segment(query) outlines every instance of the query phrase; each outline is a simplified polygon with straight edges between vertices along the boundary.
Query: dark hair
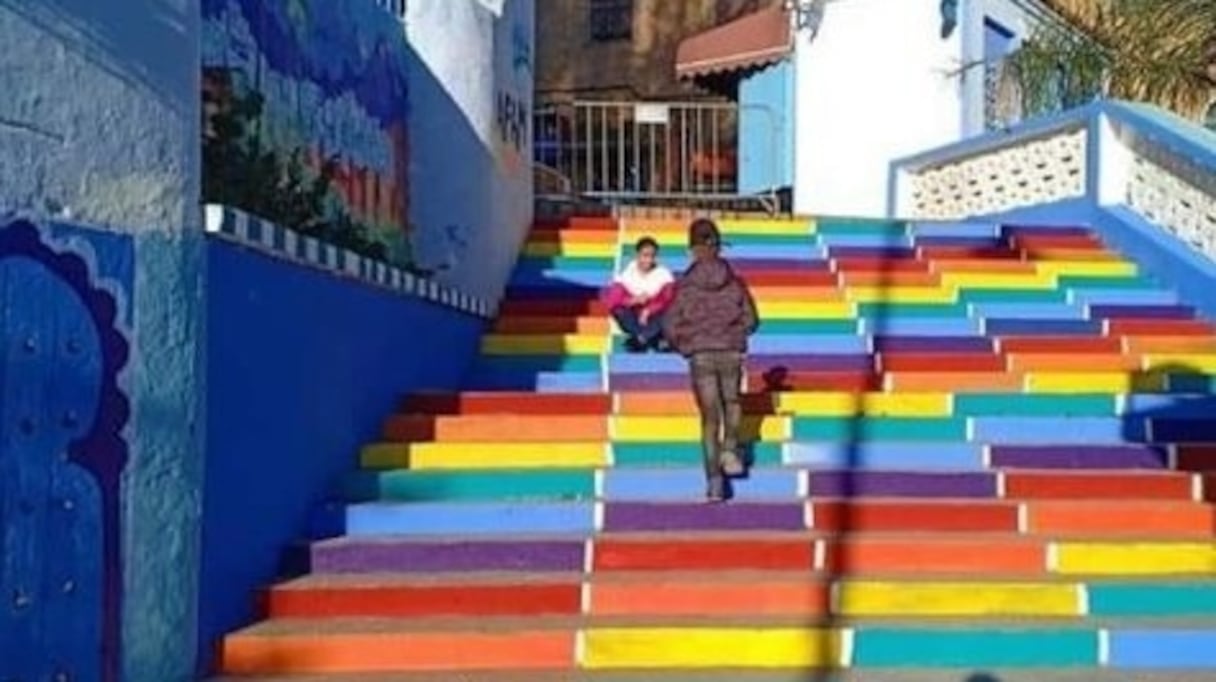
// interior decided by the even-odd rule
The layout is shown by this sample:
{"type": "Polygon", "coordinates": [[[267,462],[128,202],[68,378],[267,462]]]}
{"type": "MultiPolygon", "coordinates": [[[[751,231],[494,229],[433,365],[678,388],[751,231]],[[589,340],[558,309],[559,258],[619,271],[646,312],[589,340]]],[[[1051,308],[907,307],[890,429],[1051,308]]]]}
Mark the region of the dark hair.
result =
{"type": "Polygon", "coordinates": [[[651,248],[657,252],[660,248],[658,242],[652,237],[647,236],[637,240],[635,247],[635,252],[640,252],[647,247],[651,248]]]}
{"type": "Polygon", "coordinates": [[[721,239],[719,230],[715,222],[706,218],[700,218],[693,221],[689,228],[689,247],[703,246],[713,248],[720,246],[721,239]]]}

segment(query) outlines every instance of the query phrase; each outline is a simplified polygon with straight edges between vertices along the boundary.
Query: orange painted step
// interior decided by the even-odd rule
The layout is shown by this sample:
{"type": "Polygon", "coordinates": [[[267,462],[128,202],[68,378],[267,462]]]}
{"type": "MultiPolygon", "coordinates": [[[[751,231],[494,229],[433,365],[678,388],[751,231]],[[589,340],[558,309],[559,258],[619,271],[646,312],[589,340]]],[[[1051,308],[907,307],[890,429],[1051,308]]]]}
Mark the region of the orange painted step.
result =
{"type": "Polygon", "coordinates": [[[884,272],[856,271],[854,272],[844,272],[841,276],[845,286],[876,286],[899,287],[936,287],[941,285],[940,273],[927,271],[921,272],[884,272]]]}
{"type": "Polygon", "coordinates": [[[487,392],[432,395],[416,395],[407,397],[402,403],[402,412],[438,415],[533,414],[564,415],[609,415],[612,409],[612,396],[605,394],[573,394],[510,392],[487,392]]]}
{"type": "Polygon", "coordinates": [[[1184,336],[1207,336],[1216,335],[1216,326],[1200,320],[1172,320],[1123,318],[1108,320],[1108,335],[1163,336],[1179,337],[1184,336]]]}
{"type": "Polygon", "coordinates": [[[971,260],[957,259],[959,260],[945,260],[935,261],[934,266],[935,270],[941,272],[993,273],[1004,274],[1037,274],[1036,263],[1012,260],[975,259],[971,260]]]}
{"type": "Polygon", "coordinates": [[[1040,500],[1083,499],[1191,500],[1193,482],[1189,474],[1169,473],[1103,473],[1081,472],[1008,472],[1005,481],[1006,497],[1013,499],[1040,500]]]}
{"type": "Polygon", "coordinates": [[[937,502],[836,501],[823,502],[811,502],[814,530],[836,532],[1016,532],[1018,528],[1018,508],[1016,504],[995,501],[937,502]]]}
{"type": "Polygon", "coordinates": [[[529,243],[582,244],[608,244],[615,245],[618,241],[617,235],[614,231],[568,229],[559,231],[534,231],[529,234],[529,243]]]}
{"type": "Polygon", "coordinates": [[[1042,353],[1009,355],[1010,368],[1015,371],[1025,372],[1044,371],[1104,372],[1121,371],[1135,372],[1141,368],[1142,357],[1137,354],[1108,353],[1104,354],[1092,353],[1081,355],[1074,352],[1052,354],[1042,353]]]}
{"type": "Polygon", "coordinates": [[[905,392],[977,392],[1000,391],[1019,391],[1025,383],[1022,374],[1010,372],[937,372],[893,372],[887,375],[891,390],[905,392]]]}
{"type": "Polygon", "coordinates": [[[1028,507],[1028,532],[1051,535],[1072,535],[1096,537],[1123,536],[1136,536],[1162,538],[1171,537],[1209,537],[1216,533],[1216,510],[1210,505],[1191,503],[1140,502],[1123,500],[1116,502],[1059,502],[1031,503],[1028,507]]]}
{"type": "Polygon", "coordinates": [[[740,272],[741,276],[751,287],[774,286],[835,287],[838,282],[837,273],[826,271],[788,269],[784,270],[775,269],[771,270],[767,269],[762,271],[740,272]]]}
{"type": "Polygon", "coordinates": [[[612,324],[609,318],[597,316],[561,317],[553,316],[510,316],[498,319],[493,326],[494,333],[506,334],[608,334],[611,330],[612,324]]]}
{"type": "Polygon", "coordinates": [[[810,571],[814,567],[815,546],[810,536],[787,539],[722,539],[688,540],[675,537],[647,539],[624,539],[607,536],[596,540],[594,548],[594,571],[728,570],[810,571]]]}
{"type": "Polygon", "coordinates": [[[568,216],[570,217],[535,221],[532,230],[561,230],[565,229],[580,230],[590,230],[617,231],[617,220],[610,216],[568,216]]]}
{"type": "Polygon", "coordinates": [[[969,353],[961,352],[947,353],[896,353],[886,352],[879,356],[879,366],[883,371],[890,372],[968,373],[979,372],[1003,372],[1006,368],[1005,357],[991,353],[969,353]]]}
{"type": "Polygon", "coordinates": [[[466,584],[364,585],[300,587],[280,586],[271,589],[266,596],[267,613],[270,618],[305,618],[360,617],[397,618],[432,616],[489,616],[576,615],[581,612],[580,584],[570,582],[565,584],[466,584]]]}
{"type": "Polygon", "coordinates": [[[826,568],[833,574],[849,576],[860,574],[953,574],[976,575],[1041,575],[1046,573],[1047,555],[1045,543],[1008,536],[980,539],[943,540],[928,536],[896,539],[856,537],[845,537],[828,543],[826,554],[826,568]]]}
{"type": "Polygon", "coordinates": [[[570,668],[573,664],[575,633],[555,631],[535,632],[454,632],[376,631],[365,632],[280,632],[264,635],[239,633],[224,640],[221,653],[221,670],[228,675],[325,674],[462,670],[533,670],[570,668]]]}
{"type": "Polygon", "coordinates": [[[1176,352],[1185,353],[1207,353],[1216,352],[1216,337],[1205,335],[1186,335],[1182,336],[1124,336],[1129,351],[1143,354],[1176,352]]]}
{"type": "Polygon", "coordinates": [[[882,390],[883,380],[881,375],[869,372],[795,372],[783,370],[771,370],[763,373],[751,373],[747,374],[746,390],[750,392],[783,391],[834,391],[853,392],[876,391],[882,390]]]}
{"type": "Polygon", "coordinates": [[[596,442],[609,439],[608,418],[604,416],[547,416],[486,415],[441,417],[410,415],[398,415],[389,418],[384,430],[386,440],[402,442],[426,442],[435,441],[458,442],[596,442]]]}
{"type": "MultiPolygon", "coordinates": [[[[697,407],[690,391],[678,392],[633,392],[620,394],[618,401],[619,414],[632,415],[691,415],[697,413],[697,407]]],[[[741,396],[741,403],[746,414],[776,414],[776,398],[773,394],[761,393],[749,393],[741,396]]]]}
{"type": "Polygon", "coordinates": [[[1177,468],[1182,471],[1211,472],[1216,472],[1216,445],[1209,444],[1179,445],[1177,468]]]}
{"type": "Polygon", "coordinates": [[[500,316],[577,316],[592,315],[601,316],[609,314],[606,307],[599,299],[577,300],[522,300],[506,299],[501,305],[499,311],[500,316]]]}
{"type": "Polygon", "coordinates": [[[837,265],[837,269],[842,272],[864,272],[885,273],[910,272],[925,273],[929,271],[929,263],[923,260],[911,258],[838,257],[833,259],[837,265]]]}
{"type": "MultiPolygon", "coordinates": [[[[792,580],[779,581],[756,578],[734,581],[690,582],[687,578],[676,581],[653,583],[594,583],[591,589],[591,614],[599,616],[645,615],[650,616],[821,616],[829,613],[830,591],[827,584],[811,580],[808,574],[792,580]]],[[[735,551],[751,551],[746,546],[735,551]]]]}
{"type": "Polygon", "coordinates": [[[1000,349],[1007,353],[1029,354],[1034,353],[1057,354],[1098,354],[1123,352],[1122,339],[1115,337],[1073,337],[1069,336],[1059,337],[1044,336],[1040,337],[1020,337],[1013,336],[999,338],[1000,349]]]}
{"type": "Polygon", "coordinates": [[[1026,260],[1037,261],[1107,262],[1121,260],[1123,256],[1096,246],[1085,248],[1057,247],[1044,247],[1026,248],[1021,250],[1022,255],[1026,260]]]}

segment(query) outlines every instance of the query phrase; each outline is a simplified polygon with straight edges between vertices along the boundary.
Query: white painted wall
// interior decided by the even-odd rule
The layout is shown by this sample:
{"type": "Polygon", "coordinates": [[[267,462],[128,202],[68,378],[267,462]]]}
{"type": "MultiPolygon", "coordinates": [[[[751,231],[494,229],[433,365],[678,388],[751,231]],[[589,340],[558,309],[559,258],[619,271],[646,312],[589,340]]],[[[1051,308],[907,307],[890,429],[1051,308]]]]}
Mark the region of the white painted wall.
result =
{"type": "Polygon", "coordinates": [[[926,0],[845,0],[828,4],[820,32],[812,42],[805,34],[796,36],[795,210],[801,214],[878,216],[884,213],[889,161],[956,140],[961,134],[960,80],[950,73],[960,67],[962,54],[960,30],[942,40],[938,2],[926,0]]]}
{"type": "Polygon", "coordinates": [[[415,249],[422,266],[445,268],[439,279],[473,294],[498,299],[532,217],[531,128],[534,40],[534,0],[410,0],[406,18],[408,36],[415,54],[410,71],[411,123],[411,214],[415,223],[415,249]]]}
{"type": "Polygon", "coordinates": [[[199,191],[199,0],[125,0],[118,4],[93,0],[5,0],[0,3],[0,111],[0,207],[46,216],[55,216],[137,230],[174,230],[200,226],[199,191]]]}

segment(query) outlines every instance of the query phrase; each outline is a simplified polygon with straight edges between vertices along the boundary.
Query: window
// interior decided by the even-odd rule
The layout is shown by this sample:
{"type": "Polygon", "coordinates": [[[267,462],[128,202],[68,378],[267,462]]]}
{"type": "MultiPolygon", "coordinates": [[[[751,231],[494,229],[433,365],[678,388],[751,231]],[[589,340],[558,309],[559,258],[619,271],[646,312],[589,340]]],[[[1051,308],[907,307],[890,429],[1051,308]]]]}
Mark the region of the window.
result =
{"type": "Polygon", "coordinates": [[[633,10],[633,0],[589,0],[589,14],[590,36],[592,40],[601,41],[630,40],[632,36],[633,10]]]}

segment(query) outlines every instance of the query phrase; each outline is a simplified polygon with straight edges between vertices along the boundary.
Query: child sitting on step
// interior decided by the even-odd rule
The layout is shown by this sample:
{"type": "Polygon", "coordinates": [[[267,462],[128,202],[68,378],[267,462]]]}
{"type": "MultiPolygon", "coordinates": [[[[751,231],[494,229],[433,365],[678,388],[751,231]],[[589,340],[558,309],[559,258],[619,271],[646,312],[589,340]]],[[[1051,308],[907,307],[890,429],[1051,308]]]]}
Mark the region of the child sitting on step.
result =
{"type": "Polygon", "coordinates": [[[708,500],[712,502],[723,502],[727,496],[726,477],[742,475],[744,468],[739,447],[742,412],[740,397],[744,360],[749,338],[758,328],[759,321],[755,303],[746,284],[720,255],[721,238],[716,224],[708,219],[697,219],[689,228],[689,243],[694,262],[677,283],[675,296],[665,320],[665,336],[673,348],[688,359],[694,394],[701,418],[702,441],[708,500]]]}
{"type": "Polygon", "coordinates": [[[672,272],[658,262],[659,245],[653,238],[645,237],[638,241],[635,247],[635,257],[621,273],[617,275],[605,295],[605,301],[618,326],[627,335],[626,348],[631,352],[644,352],[648,350],[667,350],[662,333],[664,314],[674,295],[674,278],[672,272]]]}

